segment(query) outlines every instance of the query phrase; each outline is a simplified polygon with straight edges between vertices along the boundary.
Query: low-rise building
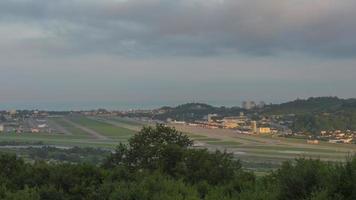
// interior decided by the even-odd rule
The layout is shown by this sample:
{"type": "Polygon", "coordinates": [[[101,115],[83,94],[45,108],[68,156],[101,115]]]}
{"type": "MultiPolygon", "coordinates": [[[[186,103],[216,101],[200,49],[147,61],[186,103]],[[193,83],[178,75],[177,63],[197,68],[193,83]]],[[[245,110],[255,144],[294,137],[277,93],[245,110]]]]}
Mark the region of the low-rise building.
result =
{"type": "Polygon", "coordinates": [[[240,126],[245,124],[246,122],[246,117],[242,115],[243,116],[229,117],[224,117],[222,120],[222,124],[224,128],[238,128],[240,126]]]}
{"type": "Polygon", "coordinates": [[[242,108],[243,108],[247,110],[248,110],[252,109],[256,107],[256,103],[253,101],[244,101],[242,104],[242,108]]]}
{"type": "Polygon", "coordinates": [[[267,127],[259,127],[258,129],[258,133],[263,134],[267,134],[271,133],[271,128],[267,127]]]}
{"type": "Polygon", "coordinates": [[[224,121],[223,124],[224,128],[232,129],[240,127],[239,126],[236,122],[230,121],[224,121]]]}

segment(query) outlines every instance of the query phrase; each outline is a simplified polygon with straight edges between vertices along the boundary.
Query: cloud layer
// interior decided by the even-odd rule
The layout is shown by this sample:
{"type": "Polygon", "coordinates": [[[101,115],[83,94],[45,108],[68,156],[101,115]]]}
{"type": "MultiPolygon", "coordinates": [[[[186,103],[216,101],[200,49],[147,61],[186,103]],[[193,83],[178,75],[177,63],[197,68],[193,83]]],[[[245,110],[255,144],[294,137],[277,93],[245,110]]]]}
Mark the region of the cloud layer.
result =
{"type": "Polygon", "coordinates": [[[97,102],[116,102],[116,105],[151,105],[174,104],[195,101],[210,102],[220,104],[238,105],[241,100],[252,99],[258,101],[277,102],[294,99],[298,97],[337,95],[343,97],[356,97],[355,85],[356,85],[356,0],[59,0],[0,0],[0,109],[16,107],[14,103],[21,104],[25,108],[57,104],[64,108],[72,102],[80,106],[86,102],[94,108],[103,106],[97,102]]]}
{"type": "Polygon", "coordinates": [[[9,34],[1,34],[7,42],[16,43],[45,51],[60,53],[109,53],[123,55],[137,56],[148,55],[152,56],[163,55],[225,55],[229,54],[270,55],[288,52],[295,52],[314,56],[341,57],[356,57],[356,2],[352,0],[271,0],[267,1],[257,0],[105,0],[101,1],[87,0],[63,0],[59,1],[37,0],[1,0],[0,5],[0,17],[1,31],[13,32],[9,34]]]}

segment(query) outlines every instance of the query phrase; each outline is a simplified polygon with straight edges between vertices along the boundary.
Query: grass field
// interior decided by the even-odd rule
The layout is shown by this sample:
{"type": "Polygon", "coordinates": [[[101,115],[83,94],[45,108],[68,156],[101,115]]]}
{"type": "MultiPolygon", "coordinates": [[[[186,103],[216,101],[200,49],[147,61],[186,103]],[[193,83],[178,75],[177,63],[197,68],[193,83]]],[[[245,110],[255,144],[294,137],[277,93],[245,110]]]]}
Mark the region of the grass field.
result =
{"type": "MultiPolygon", "coordinates": [[[[207,148],[211,150],[218,150],[227,151],[233,153],[235,157],[240,159],[244,162],[246,166],[256,166],[259,168],[265,168],[279,164],[283,161],[301,157],[319,158],[323,160],[336,161],[343,161],[346,157],[356,153],[356,145],[321,143],[317,145],[307,144],[305,140],[301,139],[282,138],[263,135],[264,136],[254,136],[237,134],[230,130],[218,129],[207,129],[196,127],[175,125],[176,129],[186,134],[192,139],[201,145],[197,148],[207,148]]],[[[80,146],[99,147],[112,149],[121,142],[124,143],[145,125],[149,124],[130,119],[115,117],[100,118],[79,116],[51,118],[49,120],[64,129],[70,134],[50,134],[38,133],[8,134],[0,134],[0,141],[12,141],[35,142],[41,141],[45,144],[64,146],[80,146]],[[103,137],[93,137],[98,135],[103,137]]]]}
{"type": "MultiPolygon", "coordinates": [[[[216,129],[208,129],[188,126],[174,125],[176,129],[185,133],[192,139],[207,148],[213,150],[217,149],[234,153],[235,156],[247,162],[267,164],[271,164],[280,163],[285,160],[288,160],[300,157],[315,158],[332,161],[343,161],[347,157],[355,153],[356,151],[356,145],[340,144],[333,144],[322,142],[318,145],[307,144],[305,140],[288,138],[274,137],[267,135],[251,136],[249,135],[237,134],[230,130],[216,129]]],[[[128,120],[131,127],[142,127],[144,123],[137,122],[133,122],[133,120],[114,117],[106,120],[113,120],[121,124],[125,124],[128,120]]]]}
{"type": "Polygon", "coordinates": [[[125,143],[132,135],[136,133],[135,131],[124,128],[111,125],[107,123],[95,120],[80,116],[76,116],[74,117],[67,117],[49,118],[48,120],[57,124],[71,134],[59,134],[37,133],[16,133],[0,134],[0,141],[9,141],[32,142],[43,142],[44,144],[62,146],[79,146],[98,147],[114,149],[120,142],[125,143]],[[88,132],[88,130],[93,131],[97,133],[107,137],[106,139],[99,139],[92,137],[92,134],[88,132]],[[77,128],[81,126],[88,128],[86,129],[77,128]]]}
{"type": "Polygon", "coordinates": [[[237,134],[230,130],[216,129],[208,129],[196,127],[177,125],[173,125],[180,131],[188,133],[188,135],[193,134],[195,140],[205,144],[205,147],[212,150],[216,149],[223,150],[233,153],[235,157],[241,159],[246,167],[247,166],[255,171],[264,171],[275,167],[279,165],[284,161],[302,157],[318,159],[330,161],[345,161],[346,158],[356,153],[356,145],[346,144],[334,144],[323,142],[317,145],[307,144],[306,140],[276,137],[269,136],[265,135],[257,136],[237,134]],[[202,138],[196,137],[196,135],[200,135],[205,136],[202,138]]]}
{"type": "MultiPolygon", "coordinates": [[[[63,135],[47,135],[38,133],[34,134],[27,133],[24,133],[20,134],[8,134],[4,135],[4,134],[0,135],[0,140],[3,141],[10,141],[31,142],[42,142],[45,144],[59,146],[66,146],[93,147],[114,148],[120,141],[101,141],[93,139],[81,138],[73,138],[73,136],[63,135]]],[[[121,141],[126,142],[126,140],[121,141]]]]}
{"type": "Polygon", "coordinates": [[[80,125],[88,128],[99,133],[100,134],[105,136],[111,139],[116,139],[120,140],[127,139],[134,135],[135,131],[125,128],[117,126],[101,121],[100,121],[85,117],[73,117],[75,118],[70,118],[71,121],[80,125]]]}
{"type": "Polygon", "coordinates": [[[84,131],[76,127],[69,123],[61,117],[57,117],[59,118],[52,118],[49,120],[53,121],[61,126],[74,135],[81,137],[84,137],[89,138],[89,134],[84,131]]]}

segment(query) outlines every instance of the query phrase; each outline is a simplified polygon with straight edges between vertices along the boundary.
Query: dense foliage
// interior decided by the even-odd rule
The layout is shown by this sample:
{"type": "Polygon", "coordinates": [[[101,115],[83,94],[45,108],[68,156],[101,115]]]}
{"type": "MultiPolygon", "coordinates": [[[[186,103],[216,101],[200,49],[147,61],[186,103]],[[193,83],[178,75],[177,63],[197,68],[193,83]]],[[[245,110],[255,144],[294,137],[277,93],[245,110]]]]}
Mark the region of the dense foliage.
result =
{"type": "Polygon", "coordinates": [[[280,104],[275,104],[269,105],[265,107],[263,112],[269,114],[299,114],[322,113],[332,113],[347,109],[352,107],[356,108],[356,99],[341,99],[337,97],[313,97],[306,99],[297,99],[297,100],[280,104]]]}
{"type": "Polygon", "coordinates": [[[336,97],[317,97],[304,100],[297,100],[290,102],[277,105],[269,105],[264,109],[263,114],[268,115],[280,115],[293,114],[295,115],[294,122],[290,128],[294,131],[300,131],[304,132],[317,133],[323,130],[327,131],[340,130],[356,130],[356,99],[340,99],[336,97]]]}
{"type": "Polygon", "coordinates": [[[102,163],[110,154],[110,150],[97,148],[87,147],[74,147],[68,148],[64,147],[50,146],[46,145],[42,142],[34,142],[4,141],[0,141],[0,147],[0,152],[7,153],[14,153],[21,157],[31,160],[57,162],[83,163],[87,163],[94,164],[102,163]]]}
{"type": "Polygon", "coordinates": [[[96,164],[102,162],[110,153],[110,151],[97,148],[83,147],[76,147],[65,149],[58,148],[49,146],[43,146],[40,148],[35,147],[31,147],[24,149],[22,149],[22,153],[26,155],[32,160],[47,160],[63,162],[80,163],[85,163],[96,164]]]}
{"type": "Polygon", "coordinates": [[[130,140],[128,145],[120,145],[102,166],[88,164],[48,163],[41,161],[30,164],[12,155],[0,155],[0,199],[20,200],[24,199],[33,200],[45,199],[56,200],[66,199],[73,200],[91,199],[100,200],[171,200],[231,200],[235,199],[248,200],[270,199],[283,200],[287,199],[294,200],[303,199],[307,200],[342,199],[349,200],[356,199],[356,158],[349,159],[346,163],[329,163],[316,160],[298,159],[293,162],[285,162],[280,169],[262,178],[256,178],[253,174],[242,169],[239,161],[234,160],[231,154],[217,151],[212,153],[205,150],[192,148],[192,142],[185,136],[173,129],[159,125],[155,128],[144,128],[140,133],[130,140]]]}
{"type": "Polygon", "coordinates": [[[356,111],[343,111],[336,113],[329,113],[309,114],[297,115],[293,124],[291,128],[295,131],[299,131],[315,133],[320,133],[320,131],[325,131],[344,130],[342,131],[349,130],[356,130],[356,111]]]}
{"type": "Polygon", "coordinates": [[[213,113],[218,114],[224,116],[228,116],[239,115],[240,112],[244,110],[238,107],[217,107],[206,104],[200,103],[189,103],[181,105],[180,105],[176,107],[164,107],[159,110],[165,111],[163,113],[157,114],[153,116],[154,119],[165,120],[168,118],[174,119],[180,121],[190,121],[201,120],[207,115],[213,113]]]}

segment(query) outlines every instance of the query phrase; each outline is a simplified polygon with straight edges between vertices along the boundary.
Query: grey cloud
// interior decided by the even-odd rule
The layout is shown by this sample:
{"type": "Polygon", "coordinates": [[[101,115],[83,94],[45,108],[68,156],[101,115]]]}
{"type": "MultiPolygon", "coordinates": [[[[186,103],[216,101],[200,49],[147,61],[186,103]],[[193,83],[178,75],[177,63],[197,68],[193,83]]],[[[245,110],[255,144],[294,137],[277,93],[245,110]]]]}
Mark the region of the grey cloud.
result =
{"type": "Polygon", "coordinates": [[[352,0],[337,1],[333,0],[271,0],[267,1],[253,0],[131,0],[121,1],[65,0],[59,1],[37,0],[1,0],[0,5],[0,23],[6,24],[11,23],[35,24],[49,37],[39,38],[26,42],[35,43],[35,47],[51,52],[76,53],[110,53],[124,55],[208,55],[231,54],[265,55],[276,54],[283,52],[295,52],[310,55],[333,57],[356,57],[356,12],[356,2],[352,0]]]}

